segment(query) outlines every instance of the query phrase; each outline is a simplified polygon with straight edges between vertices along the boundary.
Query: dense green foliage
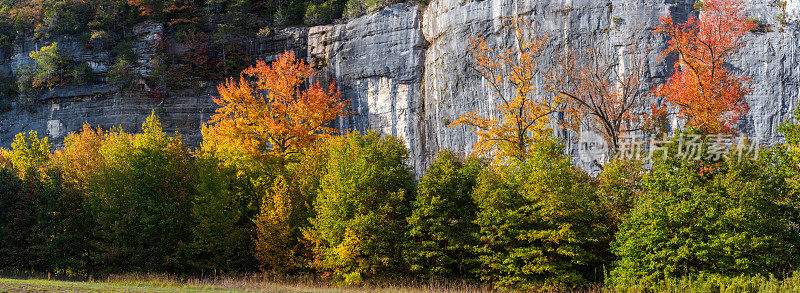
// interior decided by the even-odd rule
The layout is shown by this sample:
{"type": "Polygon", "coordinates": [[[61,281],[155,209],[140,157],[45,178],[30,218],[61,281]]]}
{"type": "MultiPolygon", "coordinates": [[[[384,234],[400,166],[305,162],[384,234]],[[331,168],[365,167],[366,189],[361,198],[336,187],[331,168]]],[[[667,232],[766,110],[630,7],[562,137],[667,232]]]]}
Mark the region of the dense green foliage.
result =
{"type": "Polygon", "coordinates": [[[730,159],[721,161],[669,159],[658,160],[652,170],[643,178],[644,193],[636,199],[634,208],[621,225],[613,250],[618,259],[611,273],[614,282],[624,286],[639,282],[655,283],[666,278],[681,278],[695,275],[729,277],[744,275],[783,276],[795,270],[799,260],[797,256],[800,232],[796,229],[800,215],[796,207],[787,202],[789,189],[771,157],[766,155],[757,160],[738,160],[733,154],[730,159]]]}
{"type": "Polygon", "coordinates": [[[364,277],[395,274],[402,266],[402,247],[406,218],[409,214],[409,205],[414,189],[410,170],[407,164],[408,152],[399,139],[390,137],[381,137],[380,133],[372,132],[365,135],[354,133],[331,142],[328,147],[329,159],[326,166],[327,172],[321,180],[321,188],[314,204],[315,216],[311,221],[311,226],[306,235],[312,242],[315,255],[314,266],[323,271],[330,271],[349,282],[356,282],[364,277]]]}
{"type": "Polygon", "coordinates": [[[286,168],[273,180],[273,185],[269,187],[261,204],[261,209],[255,220],[257,232],[255,255],[261,263],[262,268],[275,271],[290,272],[310,269],[309,264],[313,257],[309,243],[304,237],[303,231],[311,226],[310,219],[312,217],[314,202],[320,189],[321,180],[327,172],[328,157],[326,148],[318,146],[313,146],[304,150],[297,159],[287,161],[286,168]]]}
{"type": "Polygon", "coordinates": [[[627,218],[637,199],[643,191],[642,178],[646,172],[643,162],[632,160],[626,160],[620,159],[605,166],[603,172],[599,175],[598,184],[596,191],[600,199],[611,213],[615,228],[623,220],[627,218]]]}
{"type": "MultiPolygon", "coordinates": [[[[332,124],[349,113],[334,82],[328,92],[309,80],[317,80],[315,71],[291,53],[271,65],[261,62],[249,69],[239,83],[232,80],[218,88],[220,108],[203,130],[203,145],[194,153],[184,146],[179,135],[166,135],[156,115],[150,115],[137,134],[86,127],[69,135],[58,149],[35,132],[18,133],[9,150],[0,149],[0,272],[47,272],[70,277],[125,272],[216,273],[261,271],[318,274],[352,285],[364,280],[397,277],[465,279],[487,283],[499,289],[528,291],[572,289],[602,281],[616,290],[672,290],[723,291],[723,287],[749,289],[777,278],[796,283],[800,252],[800,124],[793,121],[780,127],[787,143],[768,148],[754,161],[730,155],[695,159],[679,157],[674,140],[664,157],[643,161],[613,160],[596,179],[577,168],[538,118],[547,117],[559,98],[538,103],[511,103],[499,108],[520,107],[504,118],[520,114],[534,120],[507,124],[468,113],[459,120],[479,129],[482,143],[503,141],[501,148],[480,153],[490,158],[464,158],[444,149],[416,182],[409,165],[410,152],[400,139],[375,132],[339,134],[332,124]],[[259,86],[251,88],[249,77],[257,77],[259,86]],[[514,152],[507,152],[507,142],[514,142],[514,152]]],[[[29,53],[33,63],[11,76],[0,72],[0,96],[21,95],[22,105],[33,103],[44,91],[71,85],[89,85],[101,81],[157,99],[167,98],[166,90],[197,88],[201,82],[234,76],[249,64],[254,35],[270,35],[275,27],[290,25],[319,25],[376,12],[397,0],[91,0],[0,0],[0,55],[7,56],[15,45],[25,43],[48,44],[29,53]],[[159,24],[164,29],[153,37],[150,75],[142,72],[141,45],[132,28],[142,23],[159,24]],[[112,65],[106,76],[97,76],[78,52],[111,52],[112,65]],[[70,42],[61,47],[55,40],[70,42]]],[[[517,98],[527,99],[536,60],[514,54],[479,54],[476,66],[498,70],[519,62],[510,81],[517,89],[517,98]]],[[[686,80],[675,79],[669,95],[685,99],[686,80]]],[[[714,111],[700,119],[710,124],[732,111],[714,111]]],[[[710,142],[718,127],[700,127],[699,136],[710,142]]],[[[522,51],[544,49],[533,39],[522,51]]],[[[691,29],[680,41],[696,41],[691,29]]],[[[481,53],[491,52],[482,42],[474,48],[481,53]]],[[[728,94],[745,95],[738,85],[728,94]]],[[[708,7],[731,1],[704,1],[708,7]]],[[[0,111],[9,107],[10,101],[0,101],[0,111]]],[[[720,102],[710,95],[699,102],[720,102]]]]}
{"type": "Polygon", "coordinates": [[[472,198],[472,190],[477,184],[478,175],[488,164],[472,157],[464,161],[451,151],[445,151],[438,154],[437,159],[431,166],[425,176],[420,180],[416,199],[412,204],[412,213],[408,220],[409,227],[406,233],[408,244],[404,252],[411,272],[420,276],[429,277],[469,278],[476,267],[475,257],[472,247],[476,241],[475,236],[479,227],[474,223],[478,207],[472,198]]]}
{"type": "Polygon", "coordinates": [[[91,215],[94,223],[91,259],[97,263],[92,270],[126,271],[145,270],[175,270],[185,266],[187,248],[192,238],[193,217],[191,213],[194,169],[187,149],[183,147],[180,137],[169,137],[162,132],[161,123],[152,114],[143,125],[141,134],[131,135],[118,130],[104,132],[85,127],[83,132],[73,134],[65,140],[65,146],[55,155],[54,164],[65,170],[64,178],[82,192],[86,202],[85,207],[91,215]]]}
{"type": "MultiPolygon", "coordinates": [[[[789,196],[791,202],[800,208],[800,175],[800,123],[794,120],[784,123],[779,129],[783,134],[786,141],[785,145],[779,145],[774,148],[775,157],[774,161],[778,164],[778,169],[781,175],[786,178],[787,182],[791,187],[791,193],[789,196]]],[[[793,112],[796,119],[800,118],[800,107],[793,112]]]]}
{"type": "Polygon", "coordinates": [[[529,289],[577,286],[601,279],[603,272],[599,270],[608,258],[606,247],[610,240],[608,212],[593,191],[591,180],[587,174],[573,166],[558,144],[549,140],[534,145],[525,161],[515,161],[506,166],[498,166],[491,172],[483,173],[473,196],[478,205],[477,223],[480,227],[479,238],[476,247],[480,264],[479,274],[482,280],[489,281],[499,287],[529,289]]]}
{"type": "Polygon", "coordinates": [[[46,165],[49,145],[46,139],[39,139],[33,131],[28,135],[19,135],[15,141],[13,150],[6,154],[23,167],[25,172],[17,174],[12,164],[0,155],[0,203],[0,252],[0,267],[7,269],[17,269],[54,272],[64,274],[85,269],[88,264],[87,255],[92,226],[89,215],[83,207],[83,199],[78,191],[64,181],[60,170],[46,165]]]}
{"type": "Polygon", "coordinates": [[[192,157],[177,137],[165,135],[156,117],[151,115],[138,135],[88,128],[68,136],[62,148],[51,154],[51,145],[35,133],[19,134],[11,149],[0,151],[0,264],[5,270],[51,272],[64,275],[133,271],[251,271],[258,268],[289,273],[303,271],[330,274],[349,284],[371,278],[402,275],[421,277],[477,278],[504,289],[529,289],[574,287],[601,281],[607,271],[616,290],[634,285],[656,288],[673,286],[674,279],[701,277],[703,284],[749,285],[739,276],[788,276],[797,269],[800,242],[797,179],[797,123],[788,123],[782,128],[788,143],[768,150],[757,160],[706,161],[671,158],[656,161],[649,171],[638,161],[615,161],[595,180],[574,167],[555,141],[538,141],[524,159],[490,166],[475,158],[464,160],[450,152],[442,152],[415,187],[407,162],[408,152],[399,140],[374,133],[354,134],[327,140],[285,159],[266,154],[258,156],[207,145],[192,157]]]}
{"type": "Polygon", "coordinates": [[[629,288],[692,288],[711,291],[716,286],[747,288],[792,276],[800,263],[800,244],[798,186],[798,123],[790,122],[781,127],[788,143],[765,149],[757,160],[739,160],[734,154],[720,161],[679,159],[673,146],[665,159],[657,158],[651,167],[636,161],[614,161],[595,179],[575,167],[554,139],[535,142],[523,160],[511,159],[490,165],[478,158],[463,159],[448,151],[442,152],[415,186],[408,162],[408,151],[399,139],[372,132],[324,139],[282,158],[270,152],[250,153],[231,145],[208,142],[192,156],[178,136],[165,135],[157,118],[152,114],[137,135],[118,130],[104,131],[87,126],[66,138],[63,146],[51,154],[51,144],[34,132],[19,134],[9,150],[0,150],[0,268],[12,272],[49,272],[69,276],[118,272],[246,272],[258,269],[286,273],[319,273],[353,285],[367,279],[401,276],[432,278],[479,279],[502,289],[532,290],[573,288],[604,281],[614,290],[625,292],[629,288]]]}
{"type": "Polygon", "coordinates": [[[252,252],[254,248],[252,240],[254,227],[250,217],[252,216],[249,197],[244,180],[238,177],[235,168],[221,164],[219,159],[209,152],[202,152],[196,155],[196,165],[198,176],[195,182],[196,194],[194,198],[192,211],[197,224],[193,230],[195,237],[192,247],[196,256],[193,260],[195,266],[201,269],[218,269],[240,271],[248,271],[256,267],[252,252]]]}

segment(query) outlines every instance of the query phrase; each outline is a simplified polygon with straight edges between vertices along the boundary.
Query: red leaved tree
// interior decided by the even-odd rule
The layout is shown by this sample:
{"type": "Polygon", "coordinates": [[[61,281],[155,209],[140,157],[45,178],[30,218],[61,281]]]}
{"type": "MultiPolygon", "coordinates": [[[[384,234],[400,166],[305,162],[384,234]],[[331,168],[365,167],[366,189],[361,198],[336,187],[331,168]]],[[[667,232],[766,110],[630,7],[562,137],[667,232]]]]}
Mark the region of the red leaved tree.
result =
{"type": "Polygon", "coordinates": [[[688,125],[707,133],[731,132],[741,116],[747,113],[749,107],[743,97],[751,92],[751,88],[747,85],[748,79],[737,74],[725,64],[744,45],[743,37],[757,25],[746,18],[742,0],[703,0],[699,17],[691,17],[686,23],[675,23],[670,16],[661,17],[661,24],[656,31],[670,37],[669,45],[662,58],[675,53],[678,58],[673,74],[667,82],[654,90],[655,94],[664,98],[671,104],[677,106],[679,116],[687,120],[688,125]]]}

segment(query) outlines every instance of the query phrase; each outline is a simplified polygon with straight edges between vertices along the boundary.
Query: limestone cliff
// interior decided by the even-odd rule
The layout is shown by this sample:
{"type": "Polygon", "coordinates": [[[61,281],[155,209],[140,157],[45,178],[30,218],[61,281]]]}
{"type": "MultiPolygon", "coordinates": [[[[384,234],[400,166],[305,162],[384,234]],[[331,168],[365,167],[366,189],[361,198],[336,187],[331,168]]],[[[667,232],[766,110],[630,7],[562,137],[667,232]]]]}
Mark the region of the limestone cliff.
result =
{"type": "MultiPolygon", "coordinates": [[[[485,83],[470,67],[470,59],[466,50],[470,36],[482,37],[495,47],[512,46],[511,40],[503,35],[499,17],[517,15],[535,20],[540,29],[553,37],[550,46],[555,49],[584,42],[589,39],[602,41],[610,46],[623,46],[622,41],[634,28],[643,31],[636,40],[639,47],[650,49],[650,53],[640,58],[647,66],[646,81],[656,85],[670,74],[673,60],[658,58],[667,41],[663,36],[652,34],[659,17],[671,14],[679,21],[692,13],[694,1],[679,0],[434,0],[429,5],[397,4],[371,15],[329,26],[277,29],[268,37],[254,38],[247,49],[255,56],[269,59],[286,49],[296,50],[324,74],[324,80],[335,79],[357,114],[337,122],[342,129],[376,129],[403,139],[409,147],[416,170],[423,171],[438,151],[446,149],[467,153],[477,138],[466,129],[445,127],[458,116],[474,110],[487,115],[493,114],[495,102],[485,83]]],[[[78,129],[85,122],[104,127],[120,125],[127,130],[134,130],[153,109],[164,118],[166,131],[179,131],[190,145],[196,146],[200,143],[199,128],[214,110],[210,98],[218,81],[206,81],[191,90],[170,93],[169,99],[153,99],[106,85],[58,89],[41,97],[35,106],[24,109],[18,106],[0,115],[0,146],[8,146],[15,132],[37,130],[50,136],[57,142],[67,133],[78,129]]],[[[769,28],[750,34],[745,47],[731,65],[752,79],[754,93],[746,98],[752,110],[741,126],[743,131],[768,143],[780,140],[776,127],[791,116],[800,90],[800,1],[749,0],[748,13],[769,28]]],[[[136,46],[141,70],[146,73],[149,68],[148,53],[160,27],[156,24],[143,24],[136,30],[139,41],[136,46]]],[[[44,44],[28,43],[15,49],[14,56],[0,56],[0,70],[14,71],[27,62],[26,53],[44,44]]],[[[95,71],[109,70],[103,52],[88,51],[75,44],[69,51],[90,63],[95,71]]],[[[559,132],[569,146],[574,142],[572,136],[565,132],[559,132]]]]}

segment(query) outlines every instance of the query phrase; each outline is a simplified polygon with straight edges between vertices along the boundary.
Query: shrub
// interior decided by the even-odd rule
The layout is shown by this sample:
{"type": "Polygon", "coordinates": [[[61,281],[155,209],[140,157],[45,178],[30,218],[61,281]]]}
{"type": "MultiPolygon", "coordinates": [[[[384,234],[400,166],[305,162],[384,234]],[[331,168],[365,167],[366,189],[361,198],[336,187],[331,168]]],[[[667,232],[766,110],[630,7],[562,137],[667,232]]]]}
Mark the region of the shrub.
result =
{"type": "MultiPolygon", "coordinates": [[[[779,129],[786,141],[785,144],[776,146],[773,150],[775,151],[776,155],[775,161],[777,162],[782,176],[787,179],[795,195],[800,195],[800,164],[800,125],[797,121],[800,117],[800,106],[794,112],[795,120],[784,123],[779,129]]],[[[800,202],[798,202],[798,207],[800,207],[800,202]]]]}
{"type": "Polygon", "coordinates": [[[61,53],[57,43],[52,43],[51,45],[43,47],[37,51],[33,51],[28,54],[35,60],[35,66],[22,68],[17,78],[17,86],[20,93],[26,95],[28,100],[24,100],[21,102],[30,102],[30,95],[34,95],[40,93],[41,91],[51,89],[57,86],[65,84],[74,80],[73,64],[72,60],[64,57],[61,53]]]}
{"type": "Polygon", "coordinates": [[[139,75],[138,72],[134,71],[133,67],[130,62],[123,58],[118,58],[117,60],[111,68],[108,73],[107,81],[117,85],[124,89],[128,89],[132,87],[136,79],[139,75]]]}
{"type": "Polygon", "coordinates": [[[28,55],[36,61],[36,67],[32,86],[37,89],[52,88],[57,85],[64,83],[72,78],[70,70],[70,61],[65,58],[60,51],[57,43],[52,43],[51,45],[43,47],[37,51],[33,51],[28,55]]]}
{"type": "Polygon", "coordinates": [[[355,132],[331,142],[327,148],[330,158],[327,163],[327,172],[321,180],[321,189],[313,206],[317,216],[311,220],[311,228],[304,233],[312,243],[315,256],[314,266],[321,270],[331,272],[342,279],[357,280],[374,276],[386,276],[397,272],[402,266],[401,248],[406,220],[409,213],[409,204],[413,189],[413,182],[407,162],[409,153],[399,138],[383,137],[374,131],[362,136],[355,132]]]}
{"type": "Polygon", "coordinates": [[[13,25],[0,17],[0,31],[4,32],[0,36],[0,55],[7,54],[12,52],[14,43],[16,39],[16,30],[14,30],[13,25]]]}
{"type": "Polygon", "coordinates": [[[373,13],[378,11],[383,8],[392,4],[397,3],[393,0],[349,0],[346,5],[344,13],[344,17],[350,19],[357,18],[364,15],[373,13]]]}
{"type": "Polygon", "coordinates": [[[607,208],[611,213],[616,225],[620,224],[627,217],[634,206],[636,200],[643,191],[642,178],[647,172],[642,162],[630,160],[617,160],[606,166],[598,179],[598,185],[596,191],[600,200],[604,202],[607,208]]]}
{"type": "Polygon", "coordinates": [[[306,25],[317,25],[328,24],[341,17],[344,9],[343,1],[329,1],[331,0],[318,4],[309,4],[306,10],[304,21],[306,25]]]}
{"type": "Polygon", "coordinates": [[[93,71],[90,65],[86,62],[79,62],[74,65],[72,76],[73,76],[73,84],[78,85],[88,85],[94,83],[94,76],[93,71]]]}
{"type": "Polygon", "coordinates": [[[407,236],[409,243],[404,252],[412,273],[427,277],[439,277],[460,278],[469,277],[475,268],[474,255],[471,250],[478,240],[474,237],[478,229],[474,222],[477,208],[472,198],[472,190],[476,186],[478,174],[487,164],[473,157],[464,162],[452,152],[445,151],[438,154],[437,158],[423,178],[420,180],[416,199],[412,205],[412,213],[408,220],[409,226],[407,236]]]}
{"type": "MultiPolygon", "coordinates": [[[[694,275],[730,277],[745,275],[780,276],[793,270],[798,263],[797,245],[800,235],[797,228],[798,212],[796,208],[779,202],[786,197],[785,181],[777,176],[776,165],[766,155],[756,161],[731,159],[721,161],[691,160],[670,158],[656,162],[651,172],[644,177],[645,192],[638,198],[630,215],[621,225],[612,249],[618,258],[611,273],[613,284],[624,287],[640,282],[654,283],[663,279],[688,277],[694,275]]],[[[676,154],[673,147],[670,154],[676,154]]]]}
{"type": "Polygon", "coordinates": [[[278,7],[274,15],[275,23],[279,26],[286,26],[298,24],[302,23],[305,12],[305,6],[303,1],[295,0],[289,0],[282,5],[278,7]]]}
{"type": "Polygon", "coordinates": [[[89,20],[89,16],[93,15],[93,12],[87,3],[80,1],[53,1],[52,3],[48,3],[49,7],[43,11],[43,16],[40,24],[35,27],[35,38],[49,38],[58,35],[73,35],[78,34],[84,31],[89,20]]]}
{"type": "Polygon", "coordinates": [[[576,168],[563,153],[561,146],[550,140],[534,144],[524,161],[517,161],[505,166],[497,166],[494,170],[483,173],[473,195],[478,206],[477,223],[480,227],[478,244],[475,249],[479,257],[479,276],[499,288],[532,290],[576,287],[601,278],[603,265],[607,260],[610,235],[608,213],[593,191],[591,181],[587,174],[576,168]]]}
{"type": "Polygon", "coordinates": [[[112,35],[106,31],[102,30],[92,30],[89,39],[89,44],[93,49],[102,50],[106,50],[110,48],[111,43],[113,39],[112,35]]]}
{"type": "Polygon", "coordinates": [[[0,113],[11,108],[11,98],[17,95],[16,89],[17,90],[14,78],[11,74],[5,75],[7,74],[0,73],[0,113]]]}

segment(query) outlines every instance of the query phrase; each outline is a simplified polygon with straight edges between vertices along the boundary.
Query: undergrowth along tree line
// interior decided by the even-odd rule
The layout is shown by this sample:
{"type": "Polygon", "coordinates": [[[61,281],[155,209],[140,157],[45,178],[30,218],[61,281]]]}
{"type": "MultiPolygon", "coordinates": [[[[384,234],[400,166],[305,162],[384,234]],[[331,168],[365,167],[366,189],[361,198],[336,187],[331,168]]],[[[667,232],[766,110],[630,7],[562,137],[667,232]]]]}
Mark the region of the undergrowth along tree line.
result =
{"type": "MultiPolygon", "coordinates": [[[[605,109],[622,109],[619,120],[599,119],[612,126],[634,116],[632,107],[642,95],[624,95],[614,89],[597,91],[596,84],[616,85],[619,74],[586,74],[601,66],[583,66],[580,50],[565,53],[555,68],[538,67],[545,39],[521,19],[507,19],[511,33],[522,41],[516,49],[498,51],[477,38],[471,47],[477,69],[495,89],[512,88],[511,95],[498,90],[503,116],[491,119],[472,112],[454,122],[453,127],[470,126],[479,134],[478,156],[463,157],[444,150],[417,182],[408,163],[409,152],[400,139],[374,132],[338,134],[332,123],[350,113],[335,84],[310,82],[317,72],[288,52],[271,64],[260,62],[219,86],[218,110],[203,130],[203,146],[191,152],[177,135],[165,134],[157,117],[151,114],[137,134],[89,127],[69,135],[59,150],[35,132],[18,134],[11,148],[0,152],[0,268],[12,272],[50,272],[66,276],[98,275],[126,272],[249,272],[259,270],[288,274],[313,272],[347,284],[391,277],[451,278],[484,282],[506,291],[574,288],[603,282],[614,288],[658,288],[669,281],[695,277],[715,284],[736,284],[741,277],[784,278],[798,270],[800,237],[800,124],[788,122],[780,129],[787,142],[761,151],[755,160],[743,160],[731,151],[721,156],[686,157],[680,143],[672,143],[650,161],[620,158],[604,165],[603,173],[594,178],[573,165],[549,127],[549,113],[568,112],[574,127],[605,109]],[[539,74],[550,77],[552,96],[543,101],[530,79],[539,74]],[[591,100],[608,102],[600,107],[587,106],[591,100]]],[[[664,96],[673,110],[688,121],[689,129],[671,134],[673,142],[689,135],[713,144],[715,136],[732,133],[738,116],[746,110],[743,97],[750,90],[744,78],[737,76],[725,65],[749,29],[739,0],[706,0],[699,17],[679,26],[664,18],[658,31],[673,37],[667,52],[681,52],[672,79],[652,92],[664,96]],[[710,22],[729,22],[724,39],[710,22]]],[[[634,121],[658,134],[667,107],[654,109],[648,121],[634,121]]],[[[604,135],[615,146],[624,128],[606,126],[604,135]]]]}

